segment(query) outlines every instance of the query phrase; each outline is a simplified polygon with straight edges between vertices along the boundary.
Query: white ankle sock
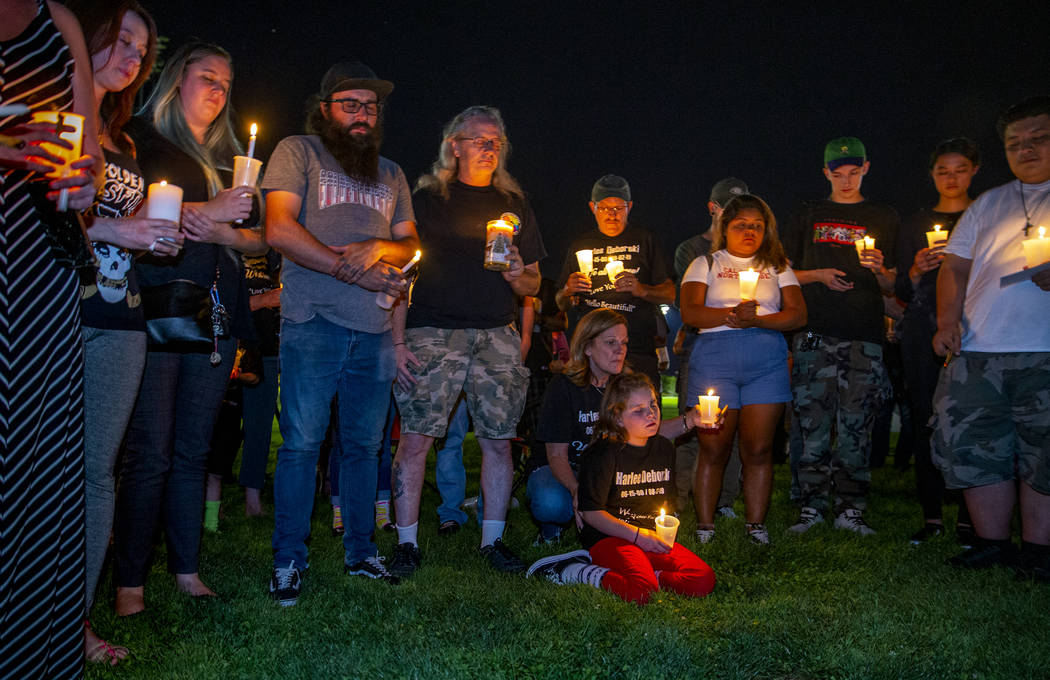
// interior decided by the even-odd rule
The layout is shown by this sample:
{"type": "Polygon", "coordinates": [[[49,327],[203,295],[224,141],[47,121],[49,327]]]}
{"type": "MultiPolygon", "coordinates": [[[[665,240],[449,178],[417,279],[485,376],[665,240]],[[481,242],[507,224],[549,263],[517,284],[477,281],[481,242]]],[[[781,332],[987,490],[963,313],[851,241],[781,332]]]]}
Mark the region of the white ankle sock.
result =
{"type": "Polygon", "coordinates": [[[506,521],[486,520],[482,520],[482,535],[481,546],[482,548],[493,544],[496,540],[501,538],[505,528],[506,521]]]}
{"type": "Polygon", "coordinates": [[[397,525],[398,541],[399,543],[409,543],[417,546],[418,544],[417,536],[418,532],[418,521],[408,526],[397,525]]]}
{"type": "Polygon", "coordinates": [[[560,577],[563,583],[581,583],[590,585],[600,589],[602,578],[610,569],[591,564],[572,563],[564,568],[560,574],[560,577]]]}

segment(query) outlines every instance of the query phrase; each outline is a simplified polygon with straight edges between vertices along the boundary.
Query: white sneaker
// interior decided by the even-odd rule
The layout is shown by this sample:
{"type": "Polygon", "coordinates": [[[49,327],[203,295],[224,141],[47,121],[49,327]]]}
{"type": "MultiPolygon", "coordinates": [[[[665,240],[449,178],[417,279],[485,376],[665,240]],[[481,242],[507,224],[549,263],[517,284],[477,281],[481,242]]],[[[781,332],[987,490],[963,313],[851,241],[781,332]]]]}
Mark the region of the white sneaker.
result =
{"type": "Polygon", "coordinates": [[[824,519],[820,512],[811,507],[802,507],[800,514],[799,522],[787,529],[788,532],[797,533],[804,533],[817,524],[822,523],[824,519]]]}
{"type": "Polygon", "coordinates": [[[714,539],[715,533],[715,529],[710,529],[698,528],[695,533],[696,538],[698,543],[703,544],[708,544],[714,539]]]}
{"type": "Polygon", "coordinates": [[[863,519],[862,511],[852,508],[845,510],[835,518],[834,525],[835,528],[849,530],[864,536],[874,535],[877,532],[869,526],[863,519]]]}
{"type": "Polygon", "coordinates": [[[746,533],[750,542],[759,545],[770,545],[770,540],[768,531],[765,525],[760,523],[746,523],[746,533]]]}

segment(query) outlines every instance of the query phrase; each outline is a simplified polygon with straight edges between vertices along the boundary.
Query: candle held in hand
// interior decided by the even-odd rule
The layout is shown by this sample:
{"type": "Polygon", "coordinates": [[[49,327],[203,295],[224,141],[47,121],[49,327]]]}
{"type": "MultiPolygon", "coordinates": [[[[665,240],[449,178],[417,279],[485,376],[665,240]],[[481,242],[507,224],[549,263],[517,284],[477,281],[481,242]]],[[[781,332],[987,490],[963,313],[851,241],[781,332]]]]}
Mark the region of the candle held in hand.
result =
{"type": "Polygon", "coordinates": [[[717,422],[719,410],[719,396],[715,394],[713,389],[710,388],[707,395],[700,395],[699,399],[700,415],[700,422],[701,426],[713,426],[717,422]]]}
{"type": "Polygon", "coordinates": [[[756,296],[757,287],[760,274],[750,267],[747,271],[742,271],[738,273],[739,283],[740,297],[742,301],[754,300],[756,296]]]}
{"type": "Polygon", "coordinates": [[[935,223],[933,231],[925,232],[928,243],[928,248],[933,248],[939,246],[943,246],[947,237],[947,233],[942,230],[942,225],[935,223]]]}
{"type": "Polygon", "coordinates": [[[1046,235],[1046,228],[1039,225],[1037,237],[1022,241],[1022,245],[1024,252],[1027,267],[1034,267],[1050,260],[1050,239],[1046,235]]]}
{"type": "Polygon", "coordinates": [[[180,187],[169,184],[165,181],[148,185],[146,212],[146,218],[165,219],[179,224],[183,197],[183,191],[180,187]]]}

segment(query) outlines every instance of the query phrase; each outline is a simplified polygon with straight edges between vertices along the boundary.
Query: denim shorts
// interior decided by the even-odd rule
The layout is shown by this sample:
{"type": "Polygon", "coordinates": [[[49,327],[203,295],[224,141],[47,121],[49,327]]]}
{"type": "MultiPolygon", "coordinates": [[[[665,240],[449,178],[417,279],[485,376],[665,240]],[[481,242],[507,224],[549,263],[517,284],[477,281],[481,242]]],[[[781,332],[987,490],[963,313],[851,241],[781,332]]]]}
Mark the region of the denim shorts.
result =
{"type": "Polygon", "coordinates": [[[727,406],[731,409],[739,409],[743,405],[791,402],[792,396],[787,358],[787,344],[781,332],[757,328],[701,333],[693,345],[689,361],[687,393],[690,404],[696,404],[699,396],[713,389],[720,398],[719,406],[727,406]]]}

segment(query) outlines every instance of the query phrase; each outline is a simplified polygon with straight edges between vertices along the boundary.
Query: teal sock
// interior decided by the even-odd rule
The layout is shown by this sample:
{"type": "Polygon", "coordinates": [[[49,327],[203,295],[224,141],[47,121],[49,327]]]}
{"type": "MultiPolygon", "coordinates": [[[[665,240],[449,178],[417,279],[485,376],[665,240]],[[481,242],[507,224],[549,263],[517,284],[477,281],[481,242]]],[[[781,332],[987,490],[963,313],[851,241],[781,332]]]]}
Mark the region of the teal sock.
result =
{"type": "Polygon", "coordinates": [[[219,517],[220,501],[205,501],[205,509],[203,527],[210,532],[218,532],[218,527],[219,517]]]}

